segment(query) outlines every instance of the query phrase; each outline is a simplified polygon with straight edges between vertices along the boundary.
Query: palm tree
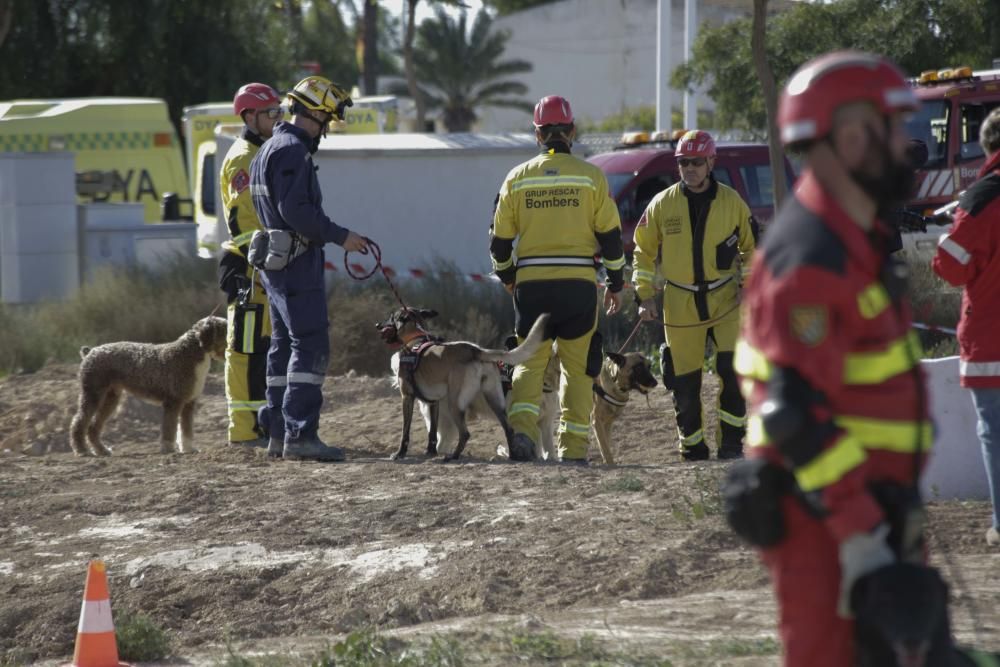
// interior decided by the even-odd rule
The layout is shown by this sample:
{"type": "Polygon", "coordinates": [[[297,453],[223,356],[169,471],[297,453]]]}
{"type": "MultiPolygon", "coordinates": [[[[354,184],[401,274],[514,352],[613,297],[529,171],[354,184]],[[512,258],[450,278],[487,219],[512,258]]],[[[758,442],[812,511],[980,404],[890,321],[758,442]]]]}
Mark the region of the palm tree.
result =
{"type": "MultiPolygon", "coordinates": [[[[527,86],[518,81],[507,78],[511,75],[531,71],[531,64],[522,60],[502,60],[509,35],[503,32],[491,32],[492,19],[486,11],[480,9],[468,31],[465,11],[453,20],[442,8],[437,8],[435,18],[425,20],[418,28],[416,49],[413,54],[413,67],[421,96],[428,109],[442,109],[442,119],[447,132],[467,132],[478,118],[475,109],[486,106],[513,108],[531,112],[532,103],[516,97],[527,92],[527,86]]],[[[396,94],[404,94],[408,91],[401,85],[396,94]]]]}

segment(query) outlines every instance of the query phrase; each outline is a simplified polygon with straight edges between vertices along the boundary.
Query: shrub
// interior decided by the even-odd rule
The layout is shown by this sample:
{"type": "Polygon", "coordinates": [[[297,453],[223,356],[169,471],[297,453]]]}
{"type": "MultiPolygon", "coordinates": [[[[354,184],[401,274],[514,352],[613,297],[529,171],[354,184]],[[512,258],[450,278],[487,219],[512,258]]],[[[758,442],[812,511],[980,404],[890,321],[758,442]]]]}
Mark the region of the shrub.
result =
{"type": "Polygon", "coordinates": [[[166,632],[160,628],[148,617],[138,614],[133,614],[126,611],[119,616],[116,625],[116,632],[120,657],[124,660],[142,661],[146,662],[160,660],[170,655],[170,639],[166,632]]]}

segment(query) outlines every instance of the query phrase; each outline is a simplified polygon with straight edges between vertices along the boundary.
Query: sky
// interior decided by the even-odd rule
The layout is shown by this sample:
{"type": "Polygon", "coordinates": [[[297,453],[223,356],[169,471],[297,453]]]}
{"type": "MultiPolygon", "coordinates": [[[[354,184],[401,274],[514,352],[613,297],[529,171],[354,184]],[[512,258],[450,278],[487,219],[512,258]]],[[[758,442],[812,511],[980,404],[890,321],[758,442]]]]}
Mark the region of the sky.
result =
{"type": "MultiPolygon", "coordinates": [[[[416,16],[416,22],[418,26],[421,21],[434,15],[434,5],[424,0],[417,5],[416,16]]],[[[392,14],[399,16],[403,10],[405,4],[405,0],[381,0],[380,5],[392,14]]],[[[468,13],[471,19],[482,6],[481,0],[464,0],[465,4],[469,6],[468,13]]],[[[450,8],[446,8],[446,10],[456,14],[459,10],[450,8]]]]}

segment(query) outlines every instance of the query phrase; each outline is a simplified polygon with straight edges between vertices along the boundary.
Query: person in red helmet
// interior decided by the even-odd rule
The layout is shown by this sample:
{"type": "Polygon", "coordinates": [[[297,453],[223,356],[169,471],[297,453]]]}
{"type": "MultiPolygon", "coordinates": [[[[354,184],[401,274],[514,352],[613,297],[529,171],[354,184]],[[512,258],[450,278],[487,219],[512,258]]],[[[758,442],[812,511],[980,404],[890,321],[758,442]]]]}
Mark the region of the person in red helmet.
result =
{"type": "Polygon", "coordinates": [[[229,442],[234,445],[266,447],[268,440],[258,421],[258,412],[265,404],[266,375],[265,370],[271,330],[267,297],[259,278],[255,278],[246,259],[248,246],[253,233],[262,227],[253,206],[249,185],[250,162],[264,141],[270,138],[274,126],[283,116],[279,95],[272,87],[262,83],[249,83],[240,87],[234,95],[233,110],[244,123],[240,138],[231,146],[222,163],[219,180],[222,204],[230,237],[223,245],[224,252],[219,265],[220,286],[227,295],[229,329],[225,368],[229,442]]]}
{"type": "Polygon", "coordinates": [[[681,181],[653,197],[635,229],[634,280],[640,304],[639,315],[645,320],[656,319],[657,305],[654,298],[654,280],[658,271],[665,280],[662,299],[665,339],[661,363],[665,385],[673,394],[681,457],[689,461],[709,459],[710,453],[703,430],[701,397],[702,371],[707,340],[712,339],[716,350],[716,368],[721,387],[718,406],[717,455],[721,460],[742,457],[745,428],[745,406],[733,369],[733,352],[739,329],[739,291],[741,268],[746,266],[755,246],[758,228],[747,205],[735,190],[716,181],[712,174],[716,153],[715,141],[706,131],[694,130],[681,135],[675,150],[681,181]]]}
{"type": "Polygon", "coordinates": [[[919,363],[923,351],[911,325],[905,267],[889,252],[893,230],[882,220],[910,194],[915,174],[903,118],[919,104],[896,65],[881,56],[841,50],[808,62],[792,75],[780,98],[778,124],[785,147],[804,154],[805,169],[756,253],[743,298],[744,323],[734,362],[748,400],[748,460],[731,467],[724,492],[729,523],[740,535],[758,547],[771,576],[779,607],[779,628],[786,666],[845,667],[856,664],[851,593],[858,580],[896,562],[922,562],[921,505],[917,478],[932,438],[924,380],[919,363]]]}
{"type": "MultiPolygon", "coordinates": [[[[558,431],[558,456],[564,464],[586,465],[594,384],[603,360],[600,335],[596,335],[598,294],[596,279],[595,247],[599,249],[608,280],[603,303],[610,315],[619,311],[625,261],[619,216],[606,179],[601,169],[569,153],[576,133],[570,102],[559,96],[542,97],[534,109],[535,138],[544,152],[509,171],[496,199],[489,251],[495,273],[514,297],[516,334],[520,343],[540,314],[551,313],[549,335],[557,341],[562,374],[561,415],[558,431]]],[[[533,357],[514,369],[508,418],[514,432],[509,451],[502,445],[500,453],[518,461],[534,460],[539,439],[539,418],[545,368],[552,353],[552,345],[543,345],[533,357]]]]}

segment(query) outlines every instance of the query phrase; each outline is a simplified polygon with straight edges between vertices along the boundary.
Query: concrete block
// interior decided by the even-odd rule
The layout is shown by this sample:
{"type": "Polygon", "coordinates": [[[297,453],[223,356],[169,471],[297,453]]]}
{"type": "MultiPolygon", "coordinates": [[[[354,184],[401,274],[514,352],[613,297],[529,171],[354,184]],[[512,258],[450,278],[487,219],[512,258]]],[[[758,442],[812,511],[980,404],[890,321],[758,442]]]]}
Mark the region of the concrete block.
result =
{"type": "Polygon", "coordinates": [[[0,302],[20,304],[64,300],[72,296],[79,287],[79,269],[77,252],[66,253],[0,254],[0,302]]]}
{"type": "Polygon", "coordinates": [[[75,177],[75,157],[73,153],[65,152],[45,152],[43,153],[0,153],[0,204],[16,205],[21,204],[76,204],[75,177]]]}
{"type": "Polygon", "coordinates": [[[76,203],[0,205],[0,252],[5,254],[76,253],[78,246],[76,203]]]}
{"type": "Polygon", "coordinates": [[[977,417],[969,390],[959,385],[959,357],[948,357],[941,359],[926,359],[921,362],[927,377],[932,417],[936,428],[936,436],[930,460],[922,480],[922,488],[925,498],[988,500],[989,490],[979,439],[976,434],[977,417]]]}

